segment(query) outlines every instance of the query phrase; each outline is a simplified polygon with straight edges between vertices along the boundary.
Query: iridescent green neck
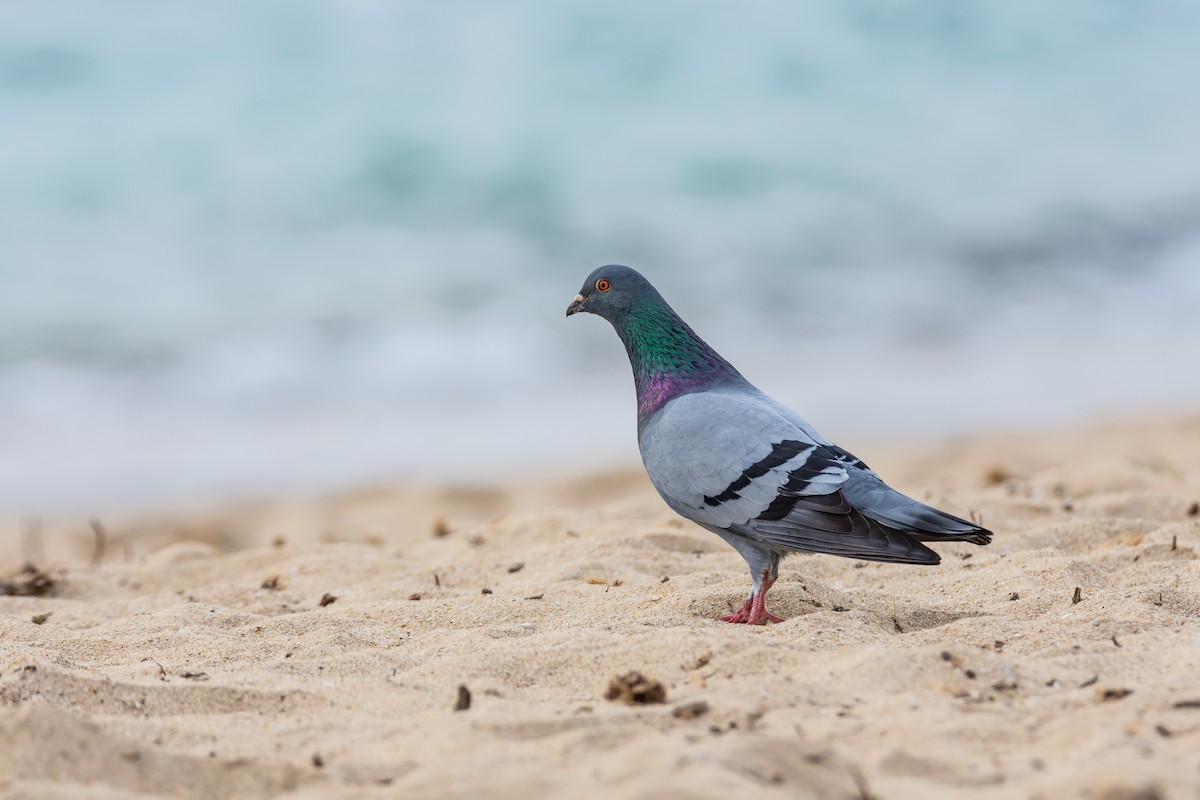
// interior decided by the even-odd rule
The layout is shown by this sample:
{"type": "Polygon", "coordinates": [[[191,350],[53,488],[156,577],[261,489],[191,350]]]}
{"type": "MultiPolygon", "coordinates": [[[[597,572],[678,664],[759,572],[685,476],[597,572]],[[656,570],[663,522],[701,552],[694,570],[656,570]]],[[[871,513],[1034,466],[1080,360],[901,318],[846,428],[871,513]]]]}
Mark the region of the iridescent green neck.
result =
{"type": "Polygon", "coordinates": [[[660,298],[655,302],[631,309],[615,326],[626,348],[632,368],[637,392],[639,430],[649,417],[669,400],[680,395],[728,383],[745,382],[740,373],[695,334],[685,322],[660,298]]]}

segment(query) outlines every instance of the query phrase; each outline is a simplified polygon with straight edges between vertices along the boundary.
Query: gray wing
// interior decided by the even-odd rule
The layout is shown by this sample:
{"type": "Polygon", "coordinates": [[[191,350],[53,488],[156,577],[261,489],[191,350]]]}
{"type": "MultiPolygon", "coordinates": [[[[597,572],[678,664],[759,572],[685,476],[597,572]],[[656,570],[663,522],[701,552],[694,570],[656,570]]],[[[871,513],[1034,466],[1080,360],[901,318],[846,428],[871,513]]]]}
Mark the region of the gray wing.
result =
{"type": "Polygon", "coordinates": [[[937,564],[939,557],[916,540],[860,513],[845,493],[853,467],[842,460],[841,455],[777,409],[775,402],[753,389],[734,387],[682,395],[670,401],[647,422],[640,435],[640,447],[648,475],[668,505],[682,515],[710,529],[735,532],[773,550],[802,550],[870,560],[937,564]]]}

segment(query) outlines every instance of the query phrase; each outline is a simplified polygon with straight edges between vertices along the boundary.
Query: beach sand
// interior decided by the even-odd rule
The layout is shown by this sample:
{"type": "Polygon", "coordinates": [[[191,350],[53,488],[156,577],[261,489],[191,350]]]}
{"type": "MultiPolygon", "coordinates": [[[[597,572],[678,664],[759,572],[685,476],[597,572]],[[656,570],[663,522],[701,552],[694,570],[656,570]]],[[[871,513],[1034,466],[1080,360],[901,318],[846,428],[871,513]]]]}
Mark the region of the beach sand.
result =
{"type": "Polygon", "coordinates": [[[106,515],[103,555],[85,517],[44,520],[39,534],[20,535],[10,520],[0,545],[0,705],[0,798],[484,797],[723,798],[1196,798],[1200,784],[1200,417],[1095,426],[1037,437],[989,436],[918,446],[844,441],[898,488],[955,513],[979,515],[996,533],[992,546],[946,545],[938,568],[885,565],[821,556],[788,558],[769,600],[783,624],[752,628],[713,620],[739,606],[750,584],[744,562],[717,537],[673,516],[638,469],[574,480],[540,480],[518,488],[372,488],[328,498],[265,502],[173,515],[106,515]],[[611,680],[632,670],[665,690],[664,702],[632,704],[605,698],[611,680]],[[42,572],[20,573],[27,558],[42,572]]]}

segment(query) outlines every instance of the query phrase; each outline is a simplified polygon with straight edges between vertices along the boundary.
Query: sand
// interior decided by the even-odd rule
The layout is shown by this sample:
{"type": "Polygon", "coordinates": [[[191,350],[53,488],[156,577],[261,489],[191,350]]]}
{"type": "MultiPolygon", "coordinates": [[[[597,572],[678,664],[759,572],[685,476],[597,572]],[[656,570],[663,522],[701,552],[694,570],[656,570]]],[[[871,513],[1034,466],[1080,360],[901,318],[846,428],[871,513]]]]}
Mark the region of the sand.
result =
{"type": "Polygon", "coordinates": [[[770,599],[785,623],[751,628],[713,620],[740,604],[750,581],[742,560],[716,537],[672,516],[637,469],[575,480],[541,480],[513,489],[377,487],[334,497],[266,502],[169,515],[108,514],[102,558],[85,517],[44,520],[40,535],[18,536],[14,519],[0,538],[0,590],[45,593],[0,597],[0,796],[7,798],[534,797],[671,798],[1196,798],[1200,787],[1200,417],[1099,426],[1035,437],[998,436],[916,446],[845,441],[897,487],[955,512],[979,515],[997,533],[992,546],[942,545],[943,564],[933,568],[882,565],[821,556],[788,559],[770,599]],[[636,670],[666,701],[631,705],[604,697],[612,678],[636,670]],[[44,573],[18,573],[27,557],[44,573]]]}

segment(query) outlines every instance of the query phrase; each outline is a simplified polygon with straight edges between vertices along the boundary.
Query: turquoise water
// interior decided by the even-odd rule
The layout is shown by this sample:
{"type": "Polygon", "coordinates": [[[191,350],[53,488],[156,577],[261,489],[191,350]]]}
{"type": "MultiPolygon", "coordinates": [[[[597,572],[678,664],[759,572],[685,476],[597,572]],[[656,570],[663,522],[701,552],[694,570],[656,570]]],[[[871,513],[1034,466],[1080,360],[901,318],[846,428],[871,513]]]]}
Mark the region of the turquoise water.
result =
{"type": "Polygon", "coordinates": [[[496,480],[521,472],[582,471],[635,459],[632,391],[623,352],[598,319],[561,317],[584,275],[615,260],[641,268],[703,335],[750,378],[797,408],[829,435],[893,436],[1057,423],[1102,414],[1197,405],[1200,291],[1200,6],[1190,2],[657,4],[633,9],[598,3],[138,2],[0,5],[0,507],[28,512],[346,485],[369,480],[496,480]]]}

